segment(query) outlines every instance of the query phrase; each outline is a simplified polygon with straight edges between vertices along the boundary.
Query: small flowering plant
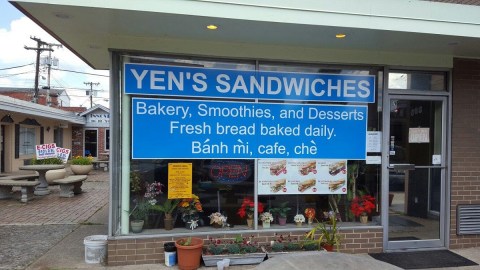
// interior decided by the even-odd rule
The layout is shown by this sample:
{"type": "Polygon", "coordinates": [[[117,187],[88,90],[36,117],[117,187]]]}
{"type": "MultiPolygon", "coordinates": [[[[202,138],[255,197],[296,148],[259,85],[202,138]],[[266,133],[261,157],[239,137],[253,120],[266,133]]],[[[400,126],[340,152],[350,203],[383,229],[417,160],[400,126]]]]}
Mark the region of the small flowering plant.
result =
{"type": "Polygon", "coordinates": [[[191,198],[185,198],[180,201],[178,208],[182,214],[182,219],[185,223],[186,222],[199,219],[198,218],[198,212],[203,212],[202,204],[201,203],[198,196],[194,194],[193,193],[191,198]]]}
{"type": "Polygon", "coordinates": [[[314,208],[306,208],[304,212],[306,217],[309,219],[311,219],[315,217],[316,212],[314,208]]]}
{"type": "Polygon", "coordinates": [[[294,222],[297,223],[301,223],[305,222],[305,218],[303,214],[298,214],[294,216],[294,222]]]}
{"type": "Polygon", "coordinates": [[[162,189],[165,186],[159,182],[155,181],[154,182],[145,184],[145,192],[144,197],[151,205],[155,205],[157,202],[157,196],[163,194],[162,189]]]}
{"type": "Polygon", "coordinates": [[[260,215],[260,220],[263,222],[273,222],[273,215],[269,212],[265,212],[260,215]]]}
{"type": "Polygon", "coordinates": [[[91,156],[74,156],[71,162],[72,165],[91,165],[93,160],[93,157],[91,156]]]}
{"type": "Polygon", "coordinates": [[[225,226],[223,225],[226,224],[227,218],[219,212],[214,212],[209,216],[210,220],[210,224],[217,224],[221,226],[225,226]]]}
{"type": "Polygon", "coordinates": [[[366,215],[371,213],[375,208],[375,198],[369,195],[364,195],[359,197],[355,197],[352,201],[350,209],[355,216],[358,217],[362,215],[366,215]]]}
{"type": "MultiPolygon", "coordinates": [[[[254,201],[252,197],[245,197],[240,208],[237,212],[237,213],[241,218],[245,218],[246,216],[250,218],[252,218],[254,213],[255,205],[254,201]]],[[[264,211],[264,207],[263,203],[259,202],[258,201],[257,209],[258,213],[262,213],[264,211]]]]}

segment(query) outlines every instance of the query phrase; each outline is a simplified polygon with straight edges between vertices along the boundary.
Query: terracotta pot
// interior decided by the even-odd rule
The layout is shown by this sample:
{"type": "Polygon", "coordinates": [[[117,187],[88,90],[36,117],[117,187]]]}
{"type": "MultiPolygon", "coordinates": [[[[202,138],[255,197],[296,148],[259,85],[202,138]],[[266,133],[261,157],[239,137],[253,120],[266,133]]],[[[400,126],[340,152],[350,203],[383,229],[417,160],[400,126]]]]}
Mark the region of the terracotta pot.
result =
{"type": "Polygon", "coordinates": [[[178,266],[180,270],[193,270],[199,268],[202,254],[203,243],[203,239],[194,237],[191,237],[191,244],[187,246],[181,245],[180,242],[182,239],[177,240],[175,243],[177,250],[178,266]]]}
{"type": "Polygon", "coordinates": [[[333,251],[334,246],[329,244],[323,244],[322,246],[326,251],[331,252],[333,251]]]}
{"type": "Polygon", "coordinates": [[[75,175],[86,175],[93,169],[93,165],[92,164],[88,165],[75,165],[71,164],[70,167],[72,171],[75,175]]]}

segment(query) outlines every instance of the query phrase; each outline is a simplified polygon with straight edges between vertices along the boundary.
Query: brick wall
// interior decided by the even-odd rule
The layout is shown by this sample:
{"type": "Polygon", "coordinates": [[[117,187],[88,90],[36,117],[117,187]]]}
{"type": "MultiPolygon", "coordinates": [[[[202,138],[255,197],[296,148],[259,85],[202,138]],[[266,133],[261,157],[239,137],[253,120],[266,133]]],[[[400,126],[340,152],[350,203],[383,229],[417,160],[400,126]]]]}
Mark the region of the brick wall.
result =
{"type": "Polygon", "coordinates": [[[456,208],[458,204],[480,204],[480,112],[480,60],[466,59],[454,59],[453,74],[453,97],[452,101],[453,105],[452,136],[452,172],[451,195],[451,207],[450,211],[451,215],[450,226],[450,248],[454,248],[480,247],[480,235],[460,236],[456,235],[456,208]]]}
{"type": "Polygon", "coordinates": [[[72,152],[71,157],[78,156],[83,156],[83,126],[73,126],[72,129],[72,152]]]}
{"type": "MultiPolygon", "coordinates": [[[[154,237],[156,238],[111,240],[108,241],[108,266],[152,264],[164,263],[164,250],[163,246],[165,242],[172,242],[180,237],[154,237]]],[[[383,237],[382,228],[376,229],[355,229],[341,230],[340,233],[341,240],[340,251],[346,253],[375,253],[382,252],[383,248],[383,237]]],[[[246,237],[253,235],[255,240],[259,242],[259,244],[266,245],[277,238],[274,232],[256,232],[254,233],[248,233],[241,236],[246,237]]],[[[221,239],[231,239],[238,234],[213,234],[209,235],[201,236],[205,242],[211,237],[221,239]]],[[[303,239],[304,232],[300,231],[296,231],[291,234],[291,238],[303,239]]]]}

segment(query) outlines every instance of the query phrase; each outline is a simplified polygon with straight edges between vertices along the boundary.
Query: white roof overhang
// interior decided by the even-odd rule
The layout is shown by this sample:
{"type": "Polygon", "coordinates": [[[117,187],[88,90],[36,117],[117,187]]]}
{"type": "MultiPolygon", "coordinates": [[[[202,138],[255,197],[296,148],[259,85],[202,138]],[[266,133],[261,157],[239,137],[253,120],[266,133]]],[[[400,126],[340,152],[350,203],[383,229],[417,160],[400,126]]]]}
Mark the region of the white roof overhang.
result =
{"type": "Polygon", "coordinates": [[[214,56],[276,59],[305,61],[356,62],[387,64],[408,64],[448,66],[454,57],[480,58],[480,7],[424,1],[372,0],[343,0],[329,1],[307,0],[292,1],[284,0],[164,0],[160,1],[146,0],[82,0],[21,0],[11,2],[20,10],[55,37],[95,69],[108,69],[110,63],[109,50],[127,50],[214,56]],[[212,31],[205,29],[208,24],[218,25],[219,29],[212,31]],[[347,33],[346,39],[334,38],[337,33],[347,33]]]}
{"type": "Polygon", "coordinates": [[[53,108],[22,100],[0,95],[0,110],[19,113],[41,117],[55,120],[64,121],[74,124],[78,124],[85,125],[86,121],[84,117],[79,116],[72,112],[64,111],[59,109],[53,108]]]}

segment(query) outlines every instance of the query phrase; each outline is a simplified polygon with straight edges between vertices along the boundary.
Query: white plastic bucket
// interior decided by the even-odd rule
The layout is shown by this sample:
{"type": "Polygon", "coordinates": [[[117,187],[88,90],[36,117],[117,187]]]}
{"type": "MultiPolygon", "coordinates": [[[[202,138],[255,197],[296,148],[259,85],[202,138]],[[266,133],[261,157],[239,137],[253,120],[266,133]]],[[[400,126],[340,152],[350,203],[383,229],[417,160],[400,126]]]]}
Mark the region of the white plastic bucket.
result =
{"type": "Polygon", "coordinates": [[[107,247],[107,235],[91,235],[93,236],[88,236],[84,238],[85,252],[85,262],[91,264],[102,263],[102,264],[106,261],[107,247]]]}

